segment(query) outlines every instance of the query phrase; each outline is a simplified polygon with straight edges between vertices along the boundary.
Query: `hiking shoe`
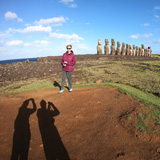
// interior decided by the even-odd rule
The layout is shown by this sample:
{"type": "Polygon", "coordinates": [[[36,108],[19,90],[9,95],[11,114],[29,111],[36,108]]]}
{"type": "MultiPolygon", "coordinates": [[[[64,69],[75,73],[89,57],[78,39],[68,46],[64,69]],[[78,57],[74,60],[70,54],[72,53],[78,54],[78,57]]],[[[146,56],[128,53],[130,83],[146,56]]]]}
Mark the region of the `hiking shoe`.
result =
{"type": "Polygon", "coordinates": [[[63,93],[63,90],[61,90],[60,89],[59,94],[63,93]]]}
{"type": "Polygon", "coordinates": [[[71,87],[69,90],[69,92],[72,92],[73,91],[71,87]]]}

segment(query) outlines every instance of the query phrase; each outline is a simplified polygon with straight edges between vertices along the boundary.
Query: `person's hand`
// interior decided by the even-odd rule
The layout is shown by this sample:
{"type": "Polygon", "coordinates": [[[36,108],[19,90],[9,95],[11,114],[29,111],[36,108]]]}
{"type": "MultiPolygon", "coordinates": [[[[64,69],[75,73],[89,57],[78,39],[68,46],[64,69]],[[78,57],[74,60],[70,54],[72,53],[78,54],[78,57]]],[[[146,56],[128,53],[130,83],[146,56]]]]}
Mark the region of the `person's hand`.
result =
{"type": "Polygon", "coordinates": [[[66,66],[67,62],[68,61],[64,61],[63,66],[66,66]]]}

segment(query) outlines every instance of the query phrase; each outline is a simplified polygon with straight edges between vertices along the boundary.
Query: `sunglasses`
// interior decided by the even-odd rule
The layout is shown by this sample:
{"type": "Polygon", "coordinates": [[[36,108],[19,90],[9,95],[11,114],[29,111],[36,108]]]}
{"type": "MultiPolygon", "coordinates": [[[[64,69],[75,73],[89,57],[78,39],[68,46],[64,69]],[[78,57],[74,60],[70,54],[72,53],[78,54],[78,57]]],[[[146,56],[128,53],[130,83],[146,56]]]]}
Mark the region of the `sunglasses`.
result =
{"type": "Polygon", "coordinates": [[[68,48],[66,49],[70,49],[72,48],[68,48]]]}

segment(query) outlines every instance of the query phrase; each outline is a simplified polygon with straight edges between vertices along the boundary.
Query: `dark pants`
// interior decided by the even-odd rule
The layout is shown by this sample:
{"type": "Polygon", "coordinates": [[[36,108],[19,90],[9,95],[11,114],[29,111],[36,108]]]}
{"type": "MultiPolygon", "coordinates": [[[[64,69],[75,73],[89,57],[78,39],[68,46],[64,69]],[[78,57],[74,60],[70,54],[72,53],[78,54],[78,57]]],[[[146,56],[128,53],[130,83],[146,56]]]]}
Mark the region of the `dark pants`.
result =
{"type": "Polygon", "coordinates": [[[66,79],[66,75],[67,75],[69,86],[68,86],[70,90],[72,87],[72,71],[66,71],[62,70],[62,77],[61,90],[63,90],[65,81],[66,79]]]}

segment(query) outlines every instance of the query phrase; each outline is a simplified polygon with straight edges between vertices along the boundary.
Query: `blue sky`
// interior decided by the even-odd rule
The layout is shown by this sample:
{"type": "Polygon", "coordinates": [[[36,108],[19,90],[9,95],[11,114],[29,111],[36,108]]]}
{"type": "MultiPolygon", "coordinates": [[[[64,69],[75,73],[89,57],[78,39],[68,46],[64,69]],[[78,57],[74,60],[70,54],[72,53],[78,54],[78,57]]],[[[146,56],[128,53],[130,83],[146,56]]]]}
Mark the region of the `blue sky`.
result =
{"type": "Polygon", "coordinates": [[[145,45],[145,47],[151,46],[153,53],[160,53],[160,0],[0,0],[0,60],[10,59],[55,56],[62,55],[66,50],[65,46],[68,44],[72,44],[75,54],[96,54],[96,47],[99,39],[102,39],[102,50],[104,50],[105,39],[108,39],[111,46],[111,38],[114,38],[116,42],[119,41],[122,45],[122,42],[138,46],[145,45]]]}

